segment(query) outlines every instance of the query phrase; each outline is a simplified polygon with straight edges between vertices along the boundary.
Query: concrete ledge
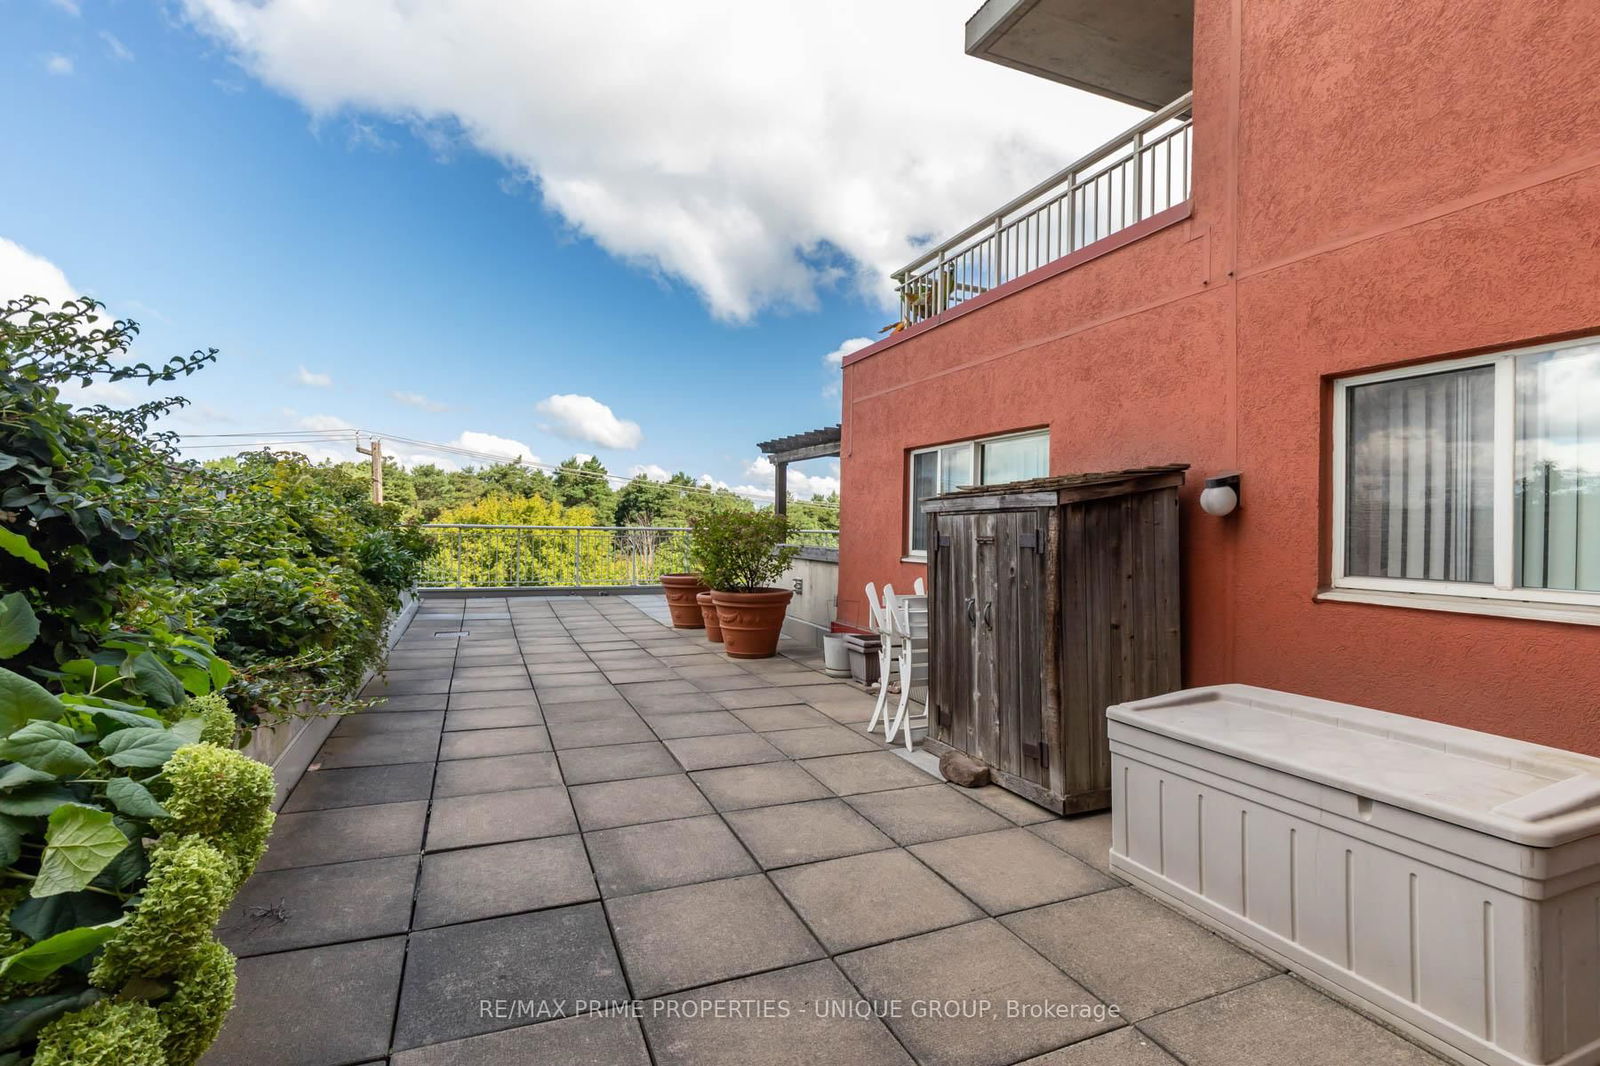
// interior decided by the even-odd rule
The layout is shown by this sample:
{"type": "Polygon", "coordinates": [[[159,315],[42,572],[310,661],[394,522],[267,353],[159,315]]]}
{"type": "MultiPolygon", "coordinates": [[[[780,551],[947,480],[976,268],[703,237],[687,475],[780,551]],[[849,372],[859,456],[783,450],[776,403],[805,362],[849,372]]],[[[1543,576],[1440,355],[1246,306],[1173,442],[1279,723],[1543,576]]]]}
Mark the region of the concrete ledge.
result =
{"type": "Polygon", "coordinates": [[[422,599],[455,598],[482,598],[572,596],[607,597],[611,596],[664,595],[664,588],[658,584],[643,585],[593,586],[499,587],[471,588],[425,588],[417,590],[422,599]]]}

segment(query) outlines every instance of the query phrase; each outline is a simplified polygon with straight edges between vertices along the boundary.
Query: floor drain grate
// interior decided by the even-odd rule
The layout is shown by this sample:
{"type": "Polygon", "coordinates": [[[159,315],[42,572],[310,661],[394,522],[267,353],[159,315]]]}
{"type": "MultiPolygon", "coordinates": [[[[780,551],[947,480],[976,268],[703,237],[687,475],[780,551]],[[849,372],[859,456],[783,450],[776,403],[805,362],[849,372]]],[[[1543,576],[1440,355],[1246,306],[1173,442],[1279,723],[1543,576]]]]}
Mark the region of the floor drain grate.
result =
{"type": "Polygon", "coordinates": [[[469,636],[469,631],[465,630],[454,630],[450,631],[436,631],[433,635],[437,638],[461,638],[469,636]]]}

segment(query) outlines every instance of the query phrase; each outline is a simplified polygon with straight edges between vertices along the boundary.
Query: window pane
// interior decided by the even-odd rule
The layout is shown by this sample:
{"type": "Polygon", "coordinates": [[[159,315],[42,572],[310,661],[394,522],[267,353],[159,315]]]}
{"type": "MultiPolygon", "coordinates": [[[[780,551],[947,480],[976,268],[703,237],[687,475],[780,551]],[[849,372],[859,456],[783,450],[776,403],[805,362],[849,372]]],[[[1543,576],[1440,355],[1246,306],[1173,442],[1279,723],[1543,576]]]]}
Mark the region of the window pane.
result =
{"type": "Polygon", "coordinates": [[[926,550],[927,530],[925,517],[922,507],[924,501],[937,493],[936,486],[938,482],[938,453],[930,451],[912,455],[912,493],[910,545],[912,551],[920,552],[926,550]]]}
{"type": "Polygon", "coordinates": [[[996,484],[1048,476],[1048,434],[1035,434],[1030,436],[1010,438],[988,442],[981,445],[981,480],[983,484],[996,484]]]}
{"type": "Polygon", "coordinates": [[[1493,579],[1493,431],[1494,367],[1487,366],[1352,387],[1347,392],[1346,573],[1356,576],[1490,583],[1493,579]]]}
{"type": "Polygon", "coordinates": [[[973,484],[972,475],[972,456],[973,448],[970,442],[941,448],[940,492],[948,492],[973,484]]]}
{"type": "Polygon", "coordinates": [[[1517,457],[1516,509],[1518,532],[1518,586],[1531,588],[1600,591],[1600,344],[1522,357],[1517,360],[1517,457]]]}

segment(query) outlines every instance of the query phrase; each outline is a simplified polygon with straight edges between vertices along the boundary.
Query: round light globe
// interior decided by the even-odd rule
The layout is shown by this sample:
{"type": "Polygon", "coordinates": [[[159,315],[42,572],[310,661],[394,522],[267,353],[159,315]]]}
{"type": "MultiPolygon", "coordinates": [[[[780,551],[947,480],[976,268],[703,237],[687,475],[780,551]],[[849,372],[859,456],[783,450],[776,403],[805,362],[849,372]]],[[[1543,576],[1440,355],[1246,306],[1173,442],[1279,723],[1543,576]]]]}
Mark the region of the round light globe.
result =
{"type": "Polygon", "coordinates": [[[1205,488],[1199,498],[1200,507],[1208,514],[1219,517],[1228,515],[1236,509],[1238,502],[1238,496],[1233,488],[1226,485],[1205,488]]]}

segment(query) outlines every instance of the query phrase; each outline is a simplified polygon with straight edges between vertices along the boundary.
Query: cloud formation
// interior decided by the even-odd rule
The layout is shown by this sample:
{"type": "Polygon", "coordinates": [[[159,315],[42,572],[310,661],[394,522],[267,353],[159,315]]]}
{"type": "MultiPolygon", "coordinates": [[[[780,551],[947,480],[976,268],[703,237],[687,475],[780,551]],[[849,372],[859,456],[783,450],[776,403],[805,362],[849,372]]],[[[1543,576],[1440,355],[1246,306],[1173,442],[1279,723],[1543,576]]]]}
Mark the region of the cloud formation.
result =
{"type": "MultiPolygon", "coordinates": [[[[787,472],[787,487],[790,498],[805,500],[817,496],[827,496],[839,491],[840,479],[836,476],[808,474],[792,465],[787,472]]],[[[755,484],[736,486],[735,491],[775,499],[775,465],[765,456],[759,456],[744,465],[745,476],[752,479],[755,484]]]]}
{"type": "Polygon", "coordinates": [[[306,387],[324,388],[331,387],[334,382],[330,374],[311,371],[302,364],[297,369],[294,379],[295,384],[306,387]]]}
{"type": "Polygon", "coordinates": [[[541,430],[569,439],[585,441],[604,447],[630,450],[638,447],[644,438],[641,428],[636,422],[619,419],[608,406],[591,397],[573,394],[555,394],[538,403],[536,409],[550,420],[540,426],[541,430]]]}
{"type": "Polygon", "coordinates": [[[392,390],[389,394],[392,399],[401,404],[434,413],[449,411],[449,406],[432,400],[422,393],[396,390],[392,390]]]}
{"type": "Polygon", "coordinates": [[[959,43],[974,0],[926,0],[914,6],[834,0],[800,4],[618,1],[601,18],[589,4],[531,4],[523,0],[180,0],[191,23],[224,46],[262,82],[296,100],[318,118],[345,115],[388,118],[431,140],[451,138],[500,161],[575,231],[622,260],[690,285],[718,317],[742,321],[765,308],[814,308],[820,293],[843,285],[890,307],[888,273],[913,258],[919,241],[960,228],[1136,120],[1137,110],[967,57],[959,43]]]}
{"type": "Polygon", "coordinates": [[[63,76],[68,76],[74,73],[75,67],[73,60],[65,55],[57,53],[45,57],[45,68],[50,75],[63,76]]]}

